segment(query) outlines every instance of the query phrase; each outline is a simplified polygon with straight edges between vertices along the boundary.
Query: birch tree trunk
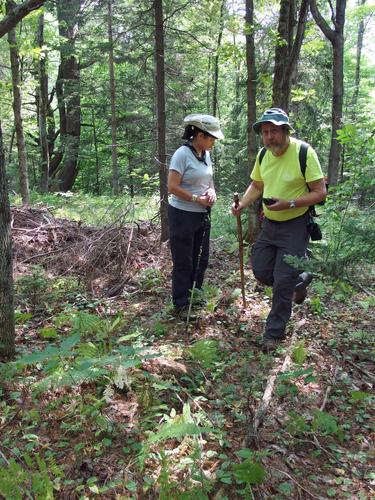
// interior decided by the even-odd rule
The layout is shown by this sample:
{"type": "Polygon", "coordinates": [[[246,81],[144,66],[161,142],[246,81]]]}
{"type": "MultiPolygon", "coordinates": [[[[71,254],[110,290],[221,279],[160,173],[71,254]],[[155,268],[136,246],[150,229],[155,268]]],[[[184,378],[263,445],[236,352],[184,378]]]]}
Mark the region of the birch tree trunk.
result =
{"type": "Polygon", "coordinates": [[[166,126],[165,97],[165,80],[164,57],[164,31],[163,8],[162,0],[154,0],[155,27],[155,48],[156,70],[156,96],[157,118],[157,135],[158,153],[157,160],[158,162],[159,176],[160,208],[161,222],[161,241],[163,242],[167,240],[169,236],[167,217],[168,194],[167,185],[166,144],[165,146],[166,126]]]}
{"type": "MultiPolygon", "coordinates": [[[[29,185],[27,165],[27,159],[25,139],[23,126],[22,109],[21,83],[20,72],[19,56],[17,44],[17,39],[15,29],[11,29],[8,34],[8,39],[10,51],[13,97],[13,104],[14,120],[17,143],[19,170],[19,180],[20,190],[23,206],[29,206],[29,185]]],[[[7,2],[7,9],[10,10],[11,2],[7,2]]]]}

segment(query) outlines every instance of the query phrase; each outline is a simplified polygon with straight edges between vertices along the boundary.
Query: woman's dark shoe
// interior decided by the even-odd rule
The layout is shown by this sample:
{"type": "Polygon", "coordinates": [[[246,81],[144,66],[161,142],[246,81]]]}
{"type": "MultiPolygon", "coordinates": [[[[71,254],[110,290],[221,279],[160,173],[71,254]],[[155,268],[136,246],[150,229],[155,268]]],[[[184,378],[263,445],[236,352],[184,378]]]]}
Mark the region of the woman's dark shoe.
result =
{"type": "Polygon", "coordinates": [[[313,278],[312,274],[307,272],[304,272],[299,275],[300,280],[296,285],[293,297],[293,301],[297,304],[302,304],[306,298],[307,296],[307,288],[308,286],[311,282],[313,278]]]}
{"type": "Polygon", "coordinates": [[[264,353],[268,354],[274,351],[280,344],[283,340],[283,338],[263,338],[261,344],[261,349],[264,353]]]}

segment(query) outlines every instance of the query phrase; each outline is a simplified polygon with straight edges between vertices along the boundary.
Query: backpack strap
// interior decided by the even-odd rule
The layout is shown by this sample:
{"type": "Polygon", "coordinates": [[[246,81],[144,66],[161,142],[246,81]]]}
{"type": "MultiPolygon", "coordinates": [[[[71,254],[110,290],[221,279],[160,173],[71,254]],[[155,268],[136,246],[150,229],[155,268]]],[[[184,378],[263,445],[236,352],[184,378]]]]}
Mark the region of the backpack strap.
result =
{"type": "Polygon", "coordinates": [[[306,167],[307,163],[307,151],[309,146],[307,143],[303,142],[302,142],[300,147],[299,154],[299,160],[301,172],[304,178],[305,178],[306,167]]]}
{"type": "MultiPolygon", "coordinates": [[[[305,178],[306,167],[307,163],[307,151],[309,146],[308,144],[303,142],[300,147],[299,156],[299,160],[301,172],[304,178],[305,178]]],[[[314,205],[313,205],[309,207],[309,211],[311,215],[311,216],[316,217],[318,216],[316,212],[315,207],[314,205]]],[[[310,189],[307,183],[306,184],[309,191],[310,191],[310,189]]]]}
{"type": "Polygon", "coordinates": [[[261,166],[261,163],[267,151],[268,150],[264,147],[263,147],[260,152],[259,155],[259,163],[261,166]]]}

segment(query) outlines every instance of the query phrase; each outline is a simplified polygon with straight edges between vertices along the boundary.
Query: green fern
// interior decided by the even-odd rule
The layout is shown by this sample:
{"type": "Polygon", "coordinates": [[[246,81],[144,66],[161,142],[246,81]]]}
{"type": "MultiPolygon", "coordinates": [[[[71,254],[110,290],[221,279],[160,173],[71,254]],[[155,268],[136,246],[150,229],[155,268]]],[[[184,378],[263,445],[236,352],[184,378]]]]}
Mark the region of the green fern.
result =
{"type": "Polygon", "coordinates": [[[63,476],[61,470],[57,467],[54,459],[48,458],[47,462],[36,453],[35,460],[28,454],[24,453],[21,458],[25,465],[24,466],[12,459],[4,466],[0,466],[0,495],[9,500],[22,500],[25,498],[33,498],[47,500],[51,500],[54,498],[53,491],[53,483],[49,475],[52,469],[55,477],[63,476]]]}
{"type": "Polygon", "coordinates": [[[195,360],[201,363],[202,366],[206,369],[210,369],[215,363],[218,359],[218,342],[215,340],[199,340],[192,345],[189,350],[190,356],[195,360]]]}

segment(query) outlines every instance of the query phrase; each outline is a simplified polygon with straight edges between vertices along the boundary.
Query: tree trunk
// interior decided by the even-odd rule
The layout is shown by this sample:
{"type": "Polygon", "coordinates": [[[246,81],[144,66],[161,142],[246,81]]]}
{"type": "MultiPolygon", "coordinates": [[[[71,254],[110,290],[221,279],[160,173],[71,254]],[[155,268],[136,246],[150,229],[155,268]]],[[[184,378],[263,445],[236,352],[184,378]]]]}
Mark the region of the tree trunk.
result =
{"type": "MultiPolygon", "coordinates": [[[[46,54],[41,52],[39,59],[38,69],[39,77],[39,89],[38,93],[39,109],[39,137],[41,153],[41,191],[44,193],[48,193],[49,172],[49,153],[47,129],[48,88],[48,76],[46,70],[46,54]]],[[[44,16],[42,13],[39,17],[37,39],[37,44],[39,48],[42,48],[44,43],[44,16]]]]}
{"type": "Polygon", "coordinates": [[[0,358],[10,358],[14,355],[15,349],[14,300],[12,261],[11,219],[11,215],[8,194],[5,167],[1,121],[0,124],[0,358]]]}
{"type": "Polygon", "coordinates": [[[302,0],[298,18],[297,30],[295,30],[296,22],[296,5],[295,0],[281,0],[278,29],[278,40],[275,49],[275,61],[273,85],[273,94],[272,101],[274,107],[279,107],[288,112],[290,103],[290,97],[292,82],[296,75],[296,71],[303,39],[308,11],[309,0],[302,0]]]}
{"type": "Polygon", "coordinates": [[[337,132],[342,126],[343,102],[344,89],[343,80],[343,62],[344,40],[344,30],[345,18],[346,0],[336,0],[336,10],[331,12],[334,25],[334,29],[331,29],[328,24],[322,16],[316,5],[316,0],[311,0],[310,3],[311,12],[317,24],[328,40],[331,42],[333,51],[333,65],[332,69],[333,89],[332,104],[331,123],[332,127],[331,136],[331,142],[328,166],[328,183],[331,185],[337,185],[340,169],[340,163],[342,147],[340,143],[337,139],[337,132]]]}
{"type": "MultiPolygon", "coordinates": [[[[19,58],[16,34],[15,29],[11,29],[8,34],[8,39],[10,50],[11,69],[12,77],[13,101],[14,121],[17,141],[17,145],[19,169],[19,175],[20,191],[23,205],[25,206],[29,205],[29,186],[27,166],[27,157],[22,115],[22,99],[20,87],[21,87],[20,70],[19,58]]],[[[11,3],[7,1],[7,8],[9,9],[11,3]]]]}
{"type": "Polygon", "coordinates": [[[154,0],[155,22],[155,47],[156,69],[156,96],[157,118],[157,132],[158,154],[158,160],[160,191],[161,238],[162,243],[167,240],[169,235],[167,220],[167,209],[168,201],[167,178],[166,151],[165,139],[166,135],[165,89],[164,51],[164,32],[163,9],[162,0],[154,0]]]}
{"type": "Polygon", "coordinates": [[[57,179],[58,189],[66,192],[72,188],[78,171],[78,160],[79,156],[81,119],[80,100],[80,70],[79,63],[75,54],[75,41],[77,36],[79,11],[81,7],[81,0],[57,0],[57,14],[59,26],[60,44],[60,56],[61,60],[59,70],[58,81],[56,84],[56,93],[58,100],[60,119],[60,137],[63,158],[53,176],[57,179]]]}
{"type": "MultiPolygon", "coordinates": [[[[13,280],[12,257],[11,222],[11,214],[9,202],[6,178],[2,132],[1,123],[0,121],[0,356],[7,359],[13,357],[15,350],[15,332],[14,309],[14,291],[13,280]]],[[[18,6],[3,19],[0,23],[0,38],[10,31],[24,17],[33,10],[43,5],[45,0],[27,0],[18,6]]]]}
{"type": "Polygon", "coordinates": [[[100,195],[100,175],[99,162],[98,145],[97,134],[95,118],[94,110],[92,107],[92,119],[93,135],[95,154],[95,181],[94,192],[96,195],[100,195]]]}
{"type": "Polygon", "coordinates": [[[39,8],[44,4],[46,0],[26,0],[21,4],[14,7],[0,22],[0,38],[6,34],[13,28],[26,16],[31,12],[39,8]]]}
{"type": "Polygon", "coordinates": [[[113,39],[112,22],[112,0],[108,0],[108,32],[109,54],[109,67],[110,87],[111,109],[111,132],[112,142],[111,147],[112,169],[112,191],[114,195],[119,195],[119,176],[118,165],[117,142],[117,127],[116,104],[115,74],[114,69],[113,39]]]}
{"type": "MultiPolygon", "coordinates": [[[[355,82],[353,94],[350,109],[351,107],[351,117],[353,122],[355,122],[356,116],[356,108],[358,100],[360,81],[360,77],[361,59],[363,44],[363,40],[365,29],[365,23],[362,17],[359,24],[357,37],[356,58],[355,78],[355,82]]],[[[361,6],[365,5],[366,0],[359,0],[358,5],[361,6]]]]}
{"type": "Polygon", "coordinates": [[[217,40],[216,53],[214,60],[213,91],[212,112],[213,116],[216,116],[218,109],[218,91],[219,69],[219,51],[221,44],[224,26],[224,20],[225,4],[226,4],[225,0],[222,0],[220,12],[219,31],[217,40]]]}
{"type": "MultiPolygon", "coordinates": [[[[248,166],[247,179],[249,177],[255,161],[258,148],[255,133],[251,125],[256,121],[256,103],[257,75],[255,57],[254,26],[254,7],[253,0],[246,0],[246,14],[245,18],[246,24],[246,53],[247,75],[247,146],[248,166]]],[[[259,212],[259,207],[258,203],[253,203],[248,210],[248,223],[246,239],[251,243],[255,241],[260,231],[259,212]]]]}

